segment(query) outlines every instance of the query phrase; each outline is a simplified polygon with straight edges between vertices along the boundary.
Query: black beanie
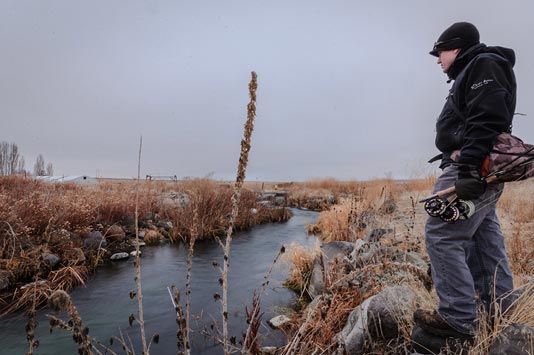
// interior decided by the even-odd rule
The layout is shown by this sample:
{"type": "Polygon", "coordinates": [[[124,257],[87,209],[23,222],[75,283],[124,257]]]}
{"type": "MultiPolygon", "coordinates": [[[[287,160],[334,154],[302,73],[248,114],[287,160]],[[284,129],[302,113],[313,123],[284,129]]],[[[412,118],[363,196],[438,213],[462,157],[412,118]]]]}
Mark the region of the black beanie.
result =
{"type": "Polygon", "coordinates": [[[480,38],[478,30],[473,24],[466,22],[457,22],[452,25],[443,32],[435,43],[433,49],[428,53],[437,57],[439,56],[438,51],[444,50],[461,49],[466,49],[476,44],[480,43],[480,38]]]}

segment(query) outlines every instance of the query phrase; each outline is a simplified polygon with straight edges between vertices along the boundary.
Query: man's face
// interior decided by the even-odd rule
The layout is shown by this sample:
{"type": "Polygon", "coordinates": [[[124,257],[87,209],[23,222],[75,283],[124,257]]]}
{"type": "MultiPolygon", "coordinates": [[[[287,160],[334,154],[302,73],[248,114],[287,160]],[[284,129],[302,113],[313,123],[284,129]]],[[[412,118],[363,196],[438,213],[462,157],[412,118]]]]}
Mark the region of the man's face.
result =
{"type": "Polygon", "coordinates": [[[438,59],[437,63],[440,64],[442,69],[444,73],[447,73],[451,65],[452,65],[456,58],[460,50],[458,49],[455,49],[451,50],[446,50],[438,51],[438,59]]]}

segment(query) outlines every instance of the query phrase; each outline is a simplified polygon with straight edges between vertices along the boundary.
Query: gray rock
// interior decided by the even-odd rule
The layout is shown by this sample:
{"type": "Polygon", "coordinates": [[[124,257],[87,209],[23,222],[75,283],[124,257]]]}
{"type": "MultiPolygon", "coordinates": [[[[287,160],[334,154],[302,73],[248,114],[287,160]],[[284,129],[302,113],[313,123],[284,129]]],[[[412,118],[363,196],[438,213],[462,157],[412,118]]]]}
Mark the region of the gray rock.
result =
{"type": "Polygon", "coordinates": [[[333,261],[336,257],[341,259],[346,256],[350,255],[354,249],[354,243],[350,242],[342,241],[333,241],[335,242],[330,242],[322,245],[321,248],[322,252],[326,258],[329,262],[333,261]]]}
{"type": "Polygon", "coordinates": [[[167,231],[171,230],[173,227],[173,223],[171,221],[165,220],[161,220],[163,221],[159,221],[156,225],[157,227],[165,229],[167,231]]]}
{"type": "Polygon", "coordinates": [[[504,329],[502,333],[498,337],[490,349],[488,355],[513,355],[534,354],[534,328],[520,324],[514,323],[504,329]]]}
{"type": "Polygon", "coordinates": [[[372,243],[378,243],[381,238],[381,237],[385,235],[393,232],[393,230],[389,228],[376,228],[371,231],[365,238],[365,242],[372,243]]]}
{"type": "Polygon", "coordinates": [[[121,253],[116,253],[111,256],[110,259],[111,260],[124,260],[129,258],[129,253],[123,252],[119,252],[121,253]]]}
{"type": "Polygon", "coordinates": [[[420,253],[414,252],[410,252],[406,253],[405,261],[418,267],[422,269],[423,270],[427,270],[428,268],[428,264],[427,262],[420,253]]]}
{"type": "Polygon", "coordinates": [[[369,298],[351,312],[349,316],[346,324],[342,331],[338,334],[338,338],[343,345],[346,353],[356,355],[365,353],[367,343],[373,340],[382,339],[389,339],[397,337],[399,333],[399,327],[406,326],[398,322],[412,316],[413,312],[416,309],[417,295],[413,290],[405,286],[396,286],[386,288],[380,293],[369,298]]]}
{"type": "Polygon", "coordinates": [[[279,315],[267,321],[268,324],[275,329],[277,329],[281,327],[288,322],[292,320],[288,317],[284,315],[279,315]]]}
{"type": "Polygon", "coordinates": [[[368,319],[367,317],[369,304],[375,296],[372,296],[357,307],[350,313],[346,324],[343,329],[338,335],[339,342],[343,344],[346,354],[357,355],[362,355],[365,351],[366,341],[370,340],[369,333],[367,327],[368,319]]]}
{"type": "Polygon", "coordinates": [[[260,349],[261,354],[268,355],[272,355],[276,354],[277,348],[273,346],[265,346],[260,349]]]}
{"type": "Polygon", "coordinates": [[[406,286],[393,286],[385,289],[371,300],[368,310],[368,329],[373,339],[383,338],[384,339],[389,339],[397,337],[400,332],[400,328],[407,325],[417,307],[418,300],[418,296],[413,290],[406,286]]]}
{"type": "Polygon", "coordinates": [[[53,269],[60,263],[61,259],[57,256],[51,253],[46,253],[43,255],[43,259],[45,263],[46,263],[53,269]]]}
{"type": "Polygon", "coordinates": [[[108,245],[104,237],[101,232],[97,231],[94,231],[87,234],[83,242],[83,246],[85,249],[92,250],[97,250],[100,248],[104,248],[108,245]]]}
{"type": "MultiPolygon", "coordinates": [[[[137,244],[135,240],[131,241],[129,243],[132,247],[136,247],[137,244]]],[[[143,247],[146,246],[146,243],[142,241],[139,241],[139,247],[143,247]]]]}
{"type": "Polygon", "coordinates": [[[320,256],[314,260],[312,271],[310,279],[310,284],[308,287],[308,293],[311,298],[314,299],[320,295],[321,295],[324,290],[324,277],[323,266],[321,266],[320,256]]]}
{"type": "Polygon", "coordinates": [[[336,259],[340,261],[350,256],[354,249],[354,243],[342,241],[335,241],[333,242],[327,243],[321,246],[321,255],[314,260],[310,281],[310,285],[308,287],[308,292],[311,298],[315,298],[323,292],[324,288],[324,280],[323,265],[325,270],[329,270],[331,264],[336,259]]]}

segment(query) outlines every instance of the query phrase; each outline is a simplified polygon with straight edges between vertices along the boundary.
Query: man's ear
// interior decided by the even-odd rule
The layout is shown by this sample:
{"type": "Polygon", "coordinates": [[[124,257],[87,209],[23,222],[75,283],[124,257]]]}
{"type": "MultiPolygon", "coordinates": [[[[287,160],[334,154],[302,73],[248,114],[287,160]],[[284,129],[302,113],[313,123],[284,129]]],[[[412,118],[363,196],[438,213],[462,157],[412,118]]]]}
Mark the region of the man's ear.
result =
{"type": "Polygon", "coordinates": [[[456,54],[456,55],[462,50],[459,48],[457,48],[453,50],[454,54],[456,54]]]}

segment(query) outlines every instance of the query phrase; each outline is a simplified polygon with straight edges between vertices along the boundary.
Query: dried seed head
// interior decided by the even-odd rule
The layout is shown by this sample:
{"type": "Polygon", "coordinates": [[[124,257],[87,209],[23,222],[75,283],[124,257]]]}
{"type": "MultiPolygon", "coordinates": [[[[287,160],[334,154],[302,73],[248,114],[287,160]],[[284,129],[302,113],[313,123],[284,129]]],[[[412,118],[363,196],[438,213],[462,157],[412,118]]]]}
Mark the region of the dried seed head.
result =
{"type": "Polygon", "coordinates": [[[65,310],[69,307],[71,303],[71,299],[70,297],[65,291],[61,290],[56,290],[48,299],[48,307],[55,312],[59,312],[63,310],[65,310]]]}

